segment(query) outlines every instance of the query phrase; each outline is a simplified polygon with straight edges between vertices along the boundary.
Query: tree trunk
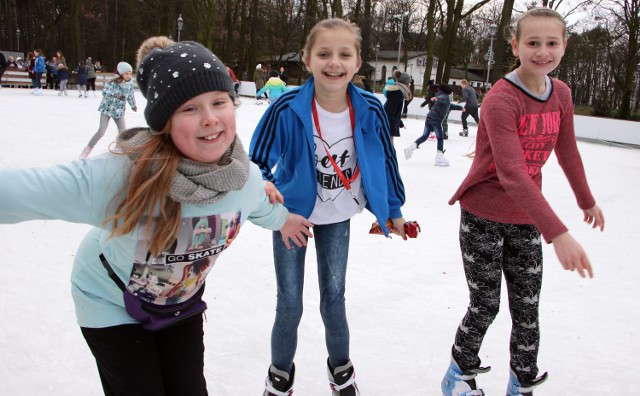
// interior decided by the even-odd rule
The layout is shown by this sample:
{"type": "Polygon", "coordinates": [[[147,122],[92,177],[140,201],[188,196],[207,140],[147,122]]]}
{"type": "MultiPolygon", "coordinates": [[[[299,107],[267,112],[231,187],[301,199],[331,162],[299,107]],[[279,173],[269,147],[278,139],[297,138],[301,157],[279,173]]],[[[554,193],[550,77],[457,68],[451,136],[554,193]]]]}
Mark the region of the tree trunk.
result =
{"type": "Polygon", "coordinates": [[[434,61],[435,43],[435,22],[436,18],[435,13],[435,7],[438,0],[429,0],[428,4],[426,29],[427,33],[426,40],[426,47],[427,53],[425,69],[422,90],[423,95],[426,94],[429,84],[429,80],[431,80],[431,75],[434,61]]]}
{"type": "Polygon", "coordinates": [[[504,0],[504,3],[500,21],[498,25],[498,29],[494,41],[494,57],[495,63],[490,74],[489,80],[491,84],[496,81],[504,75],[510,70],[511,66],[508,59],[512,59],[508,55],[510,50],[509,37],[505,37],[505,29],[510,25],[511,17],[515,0],[504,0]]]}

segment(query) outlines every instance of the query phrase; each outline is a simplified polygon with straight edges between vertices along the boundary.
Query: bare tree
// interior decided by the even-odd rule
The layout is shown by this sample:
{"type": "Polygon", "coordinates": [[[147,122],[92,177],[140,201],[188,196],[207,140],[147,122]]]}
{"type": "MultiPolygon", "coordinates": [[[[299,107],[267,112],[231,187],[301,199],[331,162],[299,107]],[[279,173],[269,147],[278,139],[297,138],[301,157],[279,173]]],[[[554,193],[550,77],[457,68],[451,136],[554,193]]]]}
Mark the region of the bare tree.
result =
{"type": "Polygon", "coordinates": [[[606,7],[612,16],[620,33],[617,45],[618,51],[615,57],[613,51],[611,54],[611,65],[622,64],[622,67],[613,69],[613,76],[617,84],[621,90],[621,101],[617,113],[617,118],[630,118],[631,114],[631,102],[634,92],[634,79],[637,67],[640,62],[640,0],[614,0],[611,5],[606,7]]]}
{"type": "Polygon", "coordinates": [[[477,2],[465,12],[464,9],[464,0],[446,0],[446,17],[444,21],[443,34],[443,40],[440,48],[439,59],[436,77],[438,81],[448,81],[455,56],[457,36],[457,32],[459,28],[461,21],[469,16],[489,2],[489,0],[481,0],[477,2]]]}

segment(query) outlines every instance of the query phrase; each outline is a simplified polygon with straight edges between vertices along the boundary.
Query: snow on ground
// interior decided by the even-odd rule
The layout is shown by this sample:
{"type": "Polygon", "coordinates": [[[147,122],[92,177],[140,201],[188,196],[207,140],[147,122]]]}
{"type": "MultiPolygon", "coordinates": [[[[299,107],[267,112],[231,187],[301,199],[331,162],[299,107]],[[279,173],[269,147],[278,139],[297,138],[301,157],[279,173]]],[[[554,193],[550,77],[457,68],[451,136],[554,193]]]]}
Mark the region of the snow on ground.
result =
{"type": "MultiPolygon", "coordinates": [[[[367,234],[374,216],[366,212],[353,219],[347,297],[351,337],[351,355],[363,396],[400,396],[439,395],[439,383],[447,366],[454,333],[468,302],[457,237],[459,207],[446,204],[472,163],[463,155],[473,148],[474,126],[468,139],[458,136],[460,124],[450,124],[451,136],[446,145],[450,168],[434,168],[435,142],[426,142],[408,162],[400,155],[399,164],[407,194],[405,218],[419,221],[422,231],[418,239],[406,241],[367,234]]],[[[545,273],[541,303],[542,344],[539,361],[540,369],[549,372],[549,380],[536,391],[536,395],[599,395],[637,394],[636,378],[628,371],[640,353],[637,284],[640,274],[638,255],[632,246],[639,241],[640,150],[579,142],[591,188],[606,217],[606,232],[595,232],[582,222],[582,214],[554,157],[545,167],[543,193],[589,254],[596,276],[591,281],[562,270],[551,245],[545,246],[545,273]]],[[[12,225],[0,225],[2,289],[0,316],[0,394],[16,396],[39,395],[101,395],[101,388],[95,364],[75,321],[69,281],[72,261],[77,245],[89,227],[57,221],[35,221],[12,225]]],[[[274,315],[276,285],[272,263],[270,232],[248,224],[230,250],[218,262],[208,281],[205,367],[210,395],[260,395],[269,362],[270,332],[274,315]]],[[[46,90],[41,98],[32,96],[27,89],[0,89],[0,167],[44,167],[75,160],[98,126],[98,97],[78,98],[73,90],[68,98],[46,90]]],[[[319,313],[314,248],[308,252],[304,315],[300,328],[295,392],[302,396],[328,395],[323,328],[319,313]]],[[[504,395],[508,374],[508,340],[510,324],[504,292],[502,310],[487,335],[481,352],[482,363],[493,366],[492,371],[477,379],[488,395],[504,395]]],[[[243,98],[237,113],[239,133],[247,148],[252,133],[266,106],[256,106],[253,99],[243,98]]],[[[399,152],[421,134],[424,120],[409,118],[394,146],[399,152]]],[[[126,111],[127,126],[144,126],[144,99],[137,93],[139,112],[126,111]]],[[[113,122],[93,153],[104,152],[116,136],[113,122]]]]}

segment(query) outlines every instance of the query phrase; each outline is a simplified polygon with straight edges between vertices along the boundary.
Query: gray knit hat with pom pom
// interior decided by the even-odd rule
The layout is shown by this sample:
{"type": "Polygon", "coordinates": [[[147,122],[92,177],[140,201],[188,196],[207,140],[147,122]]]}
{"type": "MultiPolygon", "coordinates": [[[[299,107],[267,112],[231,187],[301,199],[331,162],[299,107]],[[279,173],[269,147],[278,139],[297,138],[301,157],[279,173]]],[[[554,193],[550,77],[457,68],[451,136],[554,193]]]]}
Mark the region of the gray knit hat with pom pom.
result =
{"type": "Polygon", "coordinates": [[[137,83],[143,95],[148,101],[144,112],[147,123],[153,130],[161,131],[175,110],[187,101],[203,93],[214,91],[225,91],[233,94],[233,84],[224,64],[220,59],[204,46],[198,43],[190,41],[183,41],[176,43],[164,36],[148,38],[138,49],[137,60],[137,83]]]}

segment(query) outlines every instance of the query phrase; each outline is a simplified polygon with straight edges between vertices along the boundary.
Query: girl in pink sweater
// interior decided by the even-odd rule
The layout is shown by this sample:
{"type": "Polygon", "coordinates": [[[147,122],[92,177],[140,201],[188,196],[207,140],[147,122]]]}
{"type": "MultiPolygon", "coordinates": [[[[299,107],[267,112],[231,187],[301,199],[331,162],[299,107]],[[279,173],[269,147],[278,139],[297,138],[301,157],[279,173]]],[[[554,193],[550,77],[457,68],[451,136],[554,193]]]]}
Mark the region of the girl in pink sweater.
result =
{"type": "Polygon", "coordinates": [[[548,8],[538,8],[525,12],[516,24],[511,41],[513,54],[519,58],[519,67],[494,84],[484,101],[478,131],[474,161],[467,176],[449,203],[461,202],[460,242],[465,273],[470,294],[469,307],[457,330],[450,365],[441,384],[443,395],[482,394],[476,385],[475,375],[489,371],[490,367],[481,367],[479,352],[484,336],[499,310],[501,278],[503,274],[508,287],[509,307],[513,325],[510,342],[510,378],[506,395],[532,395],[532,390],[546,379],[547,373],[538,376],[537,358],[539,346],[539,302],[542,279],[542,240],[553,244],[559,260],[565,269],[592,277],[592,267],[583,248],[570,234],[541,193],[542,170],[553,149],[584,214],[584,221],[596,228],[604,229],[604,218],[589,189],[574,133],[571,93],[567,85],[548,76],[559,64],[567,45],[566,24],[560,15],[548,8]]]}

